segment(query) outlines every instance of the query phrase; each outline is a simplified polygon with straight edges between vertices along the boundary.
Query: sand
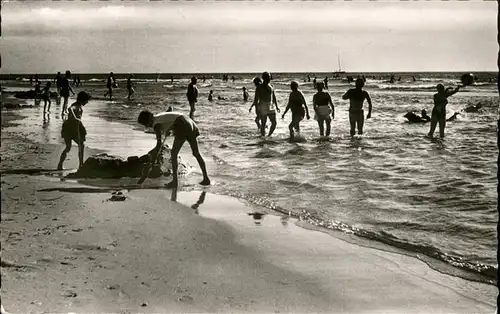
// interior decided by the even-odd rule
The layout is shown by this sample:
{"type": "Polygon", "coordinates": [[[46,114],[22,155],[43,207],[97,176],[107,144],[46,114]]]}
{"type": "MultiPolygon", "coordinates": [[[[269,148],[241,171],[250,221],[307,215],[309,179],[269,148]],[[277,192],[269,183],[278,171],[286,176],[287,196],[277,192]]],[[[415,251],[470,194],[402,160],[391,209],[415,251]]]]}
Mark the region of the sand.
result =
{"type": "MultiPolygon", "coordinates": [[[[472,282],[439,273],[413,257],[355,245],[328,234],[299,227],[300,222],[290,218],[267,215],[258,220],[247,214],[256,211],[237,199],[210,193],[210,188],[187,192],[158,189],[121,189],[123,201],[112,201],[115,189],[85,186],[75,181],[61,180],[57,173],[7,174],[3,172],[1,178],[2,305],[11,313],[139,313],[248,312],[271,313],[283,312],[374,313],[493,313],[495,309],[496,286],[472,282]]],[[[35,143],[26,138],[26,134],[8,132],[8,123],[23,123],[13,111],[2,111],[1,170],[42,168],[53,169],[64,145],[35,143]]],[[[75,167],[77,163],[76,149],[69,154],[66,167],[75,167]]]]}

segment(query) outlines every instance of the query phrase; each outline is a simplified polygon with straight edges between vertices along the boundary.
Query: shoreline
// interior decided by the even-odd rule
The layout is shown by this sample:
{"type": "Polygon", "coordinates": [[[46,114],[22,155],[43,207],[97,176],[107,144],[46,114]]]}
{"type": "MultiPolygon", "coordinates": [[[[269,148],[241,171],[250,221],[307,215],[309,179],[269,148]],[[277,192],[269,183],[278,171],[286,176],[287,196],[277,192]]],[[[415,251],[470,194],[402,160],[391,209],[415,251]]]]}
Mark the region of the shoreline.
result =
{"type": "MultiPolygon", "coordinates": [[[[416,258],[424,262],[431,268],[445,274],[476,282],[484,283],[490,285],[495,285],[494,279],[479,273],[460,267],[454,265],[426,254],[410,250],[379,241],[363,235],[357,234],[352,235],[337,228],[329,228],[317,225],[315,220],[308,219],[298,214],[296,216],[306,221],[305,228],[323,232],[335,237],[340,238],[353,244],[395,253],[402,254],[416,258]]],[[[130,178],[123,178],[119,180],[66,179],[67,182],[76,182],[93,186],[102,187],[106,186],[110,188],[128,188],[131,184],[133,189],[162,189],[162,183],[151,181],[147,182],[140,187],[133,187],[135,180],[130,178]]],[[[64,173],[66,174],[76,168],[77,163],[76,147],[68,155],[67,161],[71,167],[64,173]]],[[[115,125],[121,125],[120,129],[125,128],[129,131],[133,123],[129,121],[110,121],[108,117],[102,115],[99,117],[115,125]]],[[[118,154],[105,150],[89,148],[86,144],[86,156],[104,152],[126,158],[125,155],[118,154]]],[[[186,181],[185,190],[197,189],[198,188],[192,175],[186,181]]],[[[56,158],[62,149],[63,144],[53,144],[52,142],[51,147],[59,149],[59,152],[51,158],[56,158]]],[[[100,112],[102,103],[100,101],[95,112],[86,113],[98,118],[96,114],[100,112]]],[[[266,207],[266,210],[278,215],[284,213],[284,210],[272,209],[266,207]]],[[[193,162],[191,156],[185,153],[180,155],[187,161],[193,162]]],[[[248,200],[241,198],[252,207],[258,208],[260,204],[255,204],[248,200]]],[[[52,168],[42,167],[35,171],[45,173],[52,168]]],[[[26,116],[33,116],[28,113],[24,116],[21,112],[18,119],[27,119],[26,116]]],[[[37,141],[32,142],[38,148],[44,145],[37,141]]],[[[152,147],[146,146],[141,148],[144,153],[152,147]]],[[[36,163],[34,163],[32,168],[38,168],[36,163]]],[[[144,136],[149,139],[149,134],[144,136]]],[[[55,149],[47,149],[51,152],[55,149]]],[[[155,141],[151,140],[152,145],[155,141]]],[[[116,110],[115,107],[110,110],[116,110]]],[[[141,136],[139,140],[144,139],[141,136]]],[[[33,117],[29,118],[33,121],[33,117]]]]}

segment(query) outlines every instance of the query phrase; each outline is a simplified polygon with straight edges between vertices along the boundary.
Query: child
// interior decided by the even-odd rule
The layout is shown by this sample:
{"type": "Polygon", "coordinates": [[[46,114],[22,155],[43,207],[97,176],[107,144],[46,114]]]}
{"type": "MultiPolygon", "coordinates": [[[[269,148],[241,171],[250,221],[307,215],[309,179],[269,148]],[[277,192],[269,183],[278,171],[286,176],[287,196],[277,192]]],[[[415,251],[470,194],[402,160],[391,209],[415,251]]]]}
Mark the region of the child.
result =
{"type": "Polygon", "coordinates": [[[65,120],[62,126],[61,135],[65,142],[66,146],[61,155],[57,170],[63,170],[63,163],[68,153],[71,149],[72,141],[75,141],[78,145],[79,167],[83,166],[84,148],[84,143],[86,135],[86,130],[81,120],[83,112],[82,107],[88,103],[90,96],[87,92],[82,91],[77,94],[77,101],[70,106],[67,120],[65,120]]]}
{"type": "Polygon", "coordinates": [[[290,137],[291,140],[294,136],[294,127],[299,134],[300,130],[300,123],[304,118],[305,114],[307,117],[307,119],[310,119],[309,112],[304,96],[302,92],[298,90],[299,84],[293,80],[290,85],[292,91],[289,96],[288,104],[282,116],[283,119],[290,108],[292,115],[292,120],[289,125],[290,137]]]}
{"type": "Polygon", "coordinates": [[[41,93],[42,94],[42,98],[44,101],[44,113],[46,112],[50,112],[51,101],[50,98],[50,92],[51,82],[47,82],[41,93]],[[47,108],[47,104],[48,102],[48,106],[47,108]]]}
{"type": "Polygon", "coordinates": [[[316,86],[318,91],[313,97],[313,106],[318,124],[320,132],[320,137],[325,135],[324,125],[326,124],[326,136],[329,136],[331,131],[331,120],[334,119],[334,108],[331,97],[328,92],[323,92],[324,84],[323,82],[317,82],[316,86]],[[331,112],[331,118],[329,117],[331,112]]]}
{"type": "MultiPolygon", "coordinates": [[[[258,108],[257,109],[257,105],[256,98],[254,98],[254,102],[252,104],[249,109],[249,113],[253,109],[251,108],[255,106],[255,111],[256,115],[255,122],[257,125],[258,130],[260,130],[260,120],[261,120],[258,108]]],[[[255,77],[253,80],[253,82],[256,88],[262,83],[262,81],[259,77],[255,77]]]]}
{"type": "MultiPolygon", "coordinates": [[[[193,155],[197,160],[203,173],[203,180],[199,183],[202,185],[210,185],[210,180],[208,176],[204,160],[199,151],[197,139],[200,133],[197,126],[193,120],[178,112],[164,112],[154,115],[150,112],[146,110],[140,113],[138,117],[138,123],[144,126],[153,128],[156,135],[157,143],[152,158],[153,162],[156,161],[157,156],[162,148],[163,141],[162,136],[168,136],[172,130],[174,134],[174,140],[171,151],[172,170],[173,174],[173,180],[165,186],[168,188],[178,188],[178,154],[183,144],[187,141],[191,147],[193,155]]],[[[143,182],[147,175],[146,173],[137,183],[143,182]]]]}
{"type": "Polygon", "coordinates": [[[439,121],[440,138],[444,138],[444,133],[446,121],[446,106],[448,102],[447,98],[453,95],[459,91],[460,87],[461,86],[457,86],[456,89],[451,88],[445,89],[443,84],[437,84],[437,92],[434,96],[434,107],[432,111],[431,118],[431,123],[430,130],[427,136],[432,138],[436,127],[439,121]]]}
{"type": "Polygon", "coordinates": [[[197,78],[193,76],[191,79],[191,83],[188,85],[188,89],[186,95],[187,96],[190,107],[190,111],[189,115],[190,119],[193,119],[194,117],[195,108],[195,104],[197,101],[198,94],[198,90],[196,86],[197,80],[197,78]]]}
{"type": "Polygon", "coordinates": [[[357,126],[359,135],[363,134],[364,115],[363,106],[364,100],[366,99],[369,105],[369,111],[366,118],[367,119],[371,118],[372,107],[372,103],[369,95],[366,91],[362,90],[363,85],[364,87],[364,82],[362,78],[358,78],[355,83],[356,84],[356,88],[348,90],[341,98],[345,100],[349,99],[350,101],[349,113],[350,129],[350,135],[353,136],[355,135],[356,124],[357,126]]]}

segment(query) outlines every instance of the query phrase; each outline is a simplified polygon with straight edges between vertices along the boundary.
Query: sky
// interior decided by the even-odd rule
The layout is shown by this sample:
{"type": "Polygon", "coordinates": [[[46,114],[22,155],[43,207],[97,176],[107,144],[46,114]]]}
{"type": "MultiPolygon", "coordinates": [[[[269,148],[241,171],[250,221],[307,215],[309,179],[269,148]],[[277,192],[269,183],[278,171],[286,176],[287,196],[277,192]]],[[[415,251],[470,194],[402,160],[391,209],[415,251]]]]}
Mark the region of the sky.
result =
{"type": "Polygon", "coordinates": [[[340,2],[336,1],[230,1],[218,2],[206,1],[170,2],[94,1],[90,2],[76,1],[2,1],[2,36],[0,40],[2,63],[0,73],[53,73],[67,69],[77,73],[153,73],[157,72],[174,73],[261,72],[265,70],[275,72],[328,72],[338,70],[340,57],[342,70],[353,72],[443,71],[495,71],[498,53],[497,36],[497,1],[416,2],[382,1],[371,2],[363,1],[340,2]]]}

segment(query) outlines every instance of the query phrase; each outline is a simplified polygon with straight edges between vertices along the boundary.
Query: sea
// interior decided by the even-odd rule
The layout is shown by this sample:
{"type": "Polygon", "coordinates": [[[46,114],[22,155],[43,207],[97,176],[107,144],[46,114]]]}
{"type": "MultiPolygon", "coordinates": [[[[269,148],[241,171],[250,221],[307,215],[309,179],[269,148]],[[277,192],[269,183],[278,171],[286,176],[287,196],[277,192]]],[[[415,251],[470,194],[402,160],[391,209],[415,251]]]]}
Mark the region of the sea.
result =
{"type": "MultiPolygon", "coordinates": [[[[237,197],[261,212],[293,216],[323,231],[346,236],[349,241],[415,256],[440,271],[468,279],[492,284],[496,283],[497,212],[497,143],[498,99],[497,72],[475,72],[476,84],[465,87],[448,99],[447,116],[459,111],[458,119],[446,124],[446,136],[443,140],[426,138],[430,124],[409,124],[403,116],[410,111],[432,110],[434,94],[438,83],[453,87],[460,83],[461,72],[416,72],[412,73],[392,73],[396,79],[392,84],[389,80],[391,73],[348,73],[353,76],[366,75],[365,89],[370,94],[373,104],[372,118],[365,121],[364,136],[351,138],[349,134],[348,103],[340,98],[354,84],[348,82],[342,73],[339,78],[332,78],[332,73],[271,73],[279,107],[282,113],[287,105],[291,81],[297,81],[311,111],[314,92],[313,77],[320,81],[329,75],[328,90],[336,107],[330,139],[320,137],[317,123],[314,119],[301,121],[301,133],[307,141],[294,143],[288,140],[291,112],[282,119],[279,113],[277,129],[271,137],[261,138],[254,121],[255,111],[249,111],[254,91],[252,79],[261,73],[228,73],[229,81],[222,81],[222,73],[149,74],[137,73],[132,79],[136,93],[127,101],[126,80],[128,73],[116,74],[118,85],[112,101],[105,99],[107,74],[79,74],[82,85],[73,87],[75,91],[86,90],[93,97],[84,113],[90,115],[103,121],[99,129],[87,125],[88,137],[87,146],[125,157],[148,151],[155,143],[154,135],[137,124],[136,119],[140,110],[163,111],[169,106],[188,115],[189,108],[185,93],[192,75],[198,78],[199,99],[196,105],[195,120],[200,129],[199,143],[213,183],[209,192],[237,197]],[[478,112],[464,112],[465,107],[482,104],[478,112]],[[243,100],[243,86],[251,96],[247,102],[243,100]],[[207,100],[210,89],[214,91],[214,102],[207,100]]],[[[195,169],[183,178],[185,189],[196,189],[202,174],[186,143],[180,154],[195,169]]],[[[0,75],[3,92],[30,89],[29,75],[0,75]]],[[[55,74],[39,75],[42,82],[53,80],[55,74]]]]}

